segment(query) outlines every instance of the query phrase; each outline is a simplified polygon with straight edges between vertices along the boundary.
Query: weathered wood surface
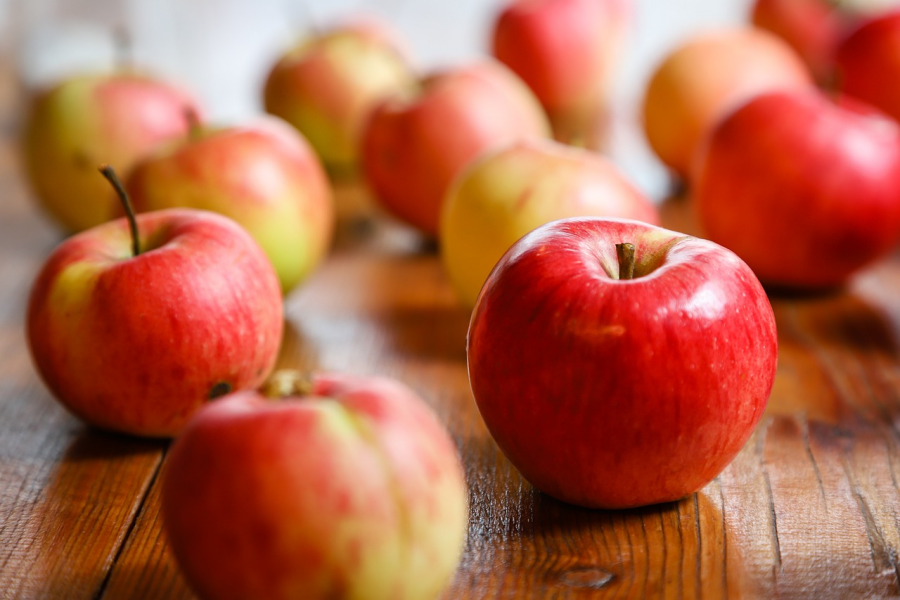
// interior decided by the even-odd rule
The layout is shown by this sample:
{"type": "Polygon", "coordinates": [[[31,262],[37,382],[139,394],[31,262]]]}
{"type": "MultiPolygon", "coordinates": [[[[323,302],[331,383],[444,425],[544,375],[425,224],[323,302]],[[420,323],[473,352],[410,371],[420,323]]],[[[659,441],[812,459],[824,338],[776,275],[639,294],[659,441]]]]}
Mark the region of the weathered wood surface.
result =
{"type": "MultiPolygon", "coordinates": [[[[360,189],[344,186],[338,195],[344,216],[333,254],[307,285],[287,299],[287,331],[280,361],[282,366],[386,374],[402,379],[420,392],[450,428],[465,461],[470,493],[470,522],[467,549],[445,598],[729,597],[842,598],[899,596],[900,496],[897,483],[900,461],[900,257],[892,257],[859,276],[848,289],[828,295],[773,297],[780,338],[780,361],[767,415],[739,457],[708,487],[682,502],[630,511],[591,511],[565,505],[533,490],[499,452],[480,419],[469,390],[465,362],[466,312],[458,305],[434,251],[415,234],[373,213],[360,189]],[[359,212],[376,215],[371,222],[352,217],[359,212]]],[[[90,430],[58,406],[38,380],[28,357],[22,326],[31,278],[60,237],[34,207],[22,181],[7,121],[0,146],[0,598],[192,598],[167,549],[159,515],[159,475],[165,467],[166,442],[131,439],[90,430]]],[[[675,200],[664,206],[666,224],[690,230],[689,203],[675,200]]]]}

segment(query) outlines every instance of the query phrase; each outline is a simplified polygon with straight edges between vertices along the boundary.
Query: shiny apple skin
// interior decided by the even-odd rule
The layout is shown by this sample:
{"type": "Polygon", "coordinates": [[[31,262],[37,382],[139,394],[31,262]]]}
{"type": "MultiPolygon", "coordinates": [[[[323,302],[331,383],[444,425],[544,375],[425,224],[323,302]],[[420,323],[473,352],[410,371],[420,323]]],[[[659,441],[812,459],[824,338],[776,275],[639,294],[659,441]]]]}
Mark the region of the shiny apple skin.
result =
{"type": "Polygon", "coordinates": [[[764,283],[786,288],[821,289],[843,285],[853,274],[890,252],[900,237],[900,129],[897,124],[869,107],[859,106],[845,98],[841,107],[817,92],[799,93],[774,92],[756,97],[720,123],[697,162],[695,204],[703,234],[741,255],[764,283]]]}
{"type": "Polygon", "coordinates": [[[777,336],[772,308],[756,277],[735,254],[711,242],[634,221],[590,218],[555,221],[534,231],[515,244],[497,265],[479,296],[470,324],[467,347],[470,382],[481,415],[504,454],[536,488],[563,501],[592,508],[625,508],[677,500],[700,489],[720,473],[744,445],[763,413],[773,384],[777,358],[777,336]],[[615,243],[634,243],[638,265],[634,280],[619,281],[615,243]]]}
{"type": "Polygon", "coordinates": [[[240,226],[225,217],[201,211],[173,210],[139,215],[138,222],[144,250],[138,257],[131,257],[131,238],[124,218],[104,224],[67,239],[51,255],[40,272],[31,292],[27,317],[27,336],[34,363],[45,384],[60,402],[87,423],[105,429],[141,436],[169,437],[178,433],[192,414],[224,389],[239,390],[260,386],[275,364],[283,330],[282,300],[276,274],[260,248],[240,226]]]}

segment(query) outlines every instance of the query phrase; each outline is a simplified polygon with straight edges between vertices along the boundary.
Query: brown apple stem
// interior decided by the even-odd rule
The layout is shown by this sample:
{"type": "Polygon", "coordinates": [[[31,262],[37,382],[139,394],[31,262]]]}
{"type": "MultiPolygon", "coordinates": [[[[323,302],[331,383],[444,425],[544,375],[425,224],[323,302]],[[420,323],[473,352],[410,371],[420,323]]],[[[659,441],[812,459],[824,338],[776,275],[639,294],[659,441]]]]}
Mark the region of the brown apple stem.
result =
{"type": "Polygon", "coordinates": [[[629,280],[634,278],[635,260],[635,248],[633,244],[629,243],[620,243],[616,245],[616,250],[619,268],[619,280],[629,280]]]}
{"type": "Polygon", "coordinates": [[[290,369],[276,371],[266,380],[261,389],[262,394],[267,397],[273,399],[279,399],[294,396],[306,396],[312,393],[313,384],[309,377],[299,371],[290,369]]]}
{"type": "Polygon", "coordinates": [[[188,138],[193,141],[198,139],[200,137],[202,130],[202,124],[199,115],[194,107],[189,105],[186,105],[183,110],[185,119],[188,125],[188,138]]]}
{"type": "Polygon", "coordinates": [[[108,180],[115,190],[124,209],[129,223],[132,241],[132,256],[135,257],[141,253],[139,235],[135,213],[125,189],[114,170],[110,165],[103,165],[99,169],[103,176],[108,180]]]}
{"type": "Polygon", "coordinates": [[[112,34],[114,45],[114,59],[116,68],[123,71],[127,71],[132,69],[134,65],[133,49],[132,38],[130,32],[126,26],[121,24],[114,28],[112,34]]]}

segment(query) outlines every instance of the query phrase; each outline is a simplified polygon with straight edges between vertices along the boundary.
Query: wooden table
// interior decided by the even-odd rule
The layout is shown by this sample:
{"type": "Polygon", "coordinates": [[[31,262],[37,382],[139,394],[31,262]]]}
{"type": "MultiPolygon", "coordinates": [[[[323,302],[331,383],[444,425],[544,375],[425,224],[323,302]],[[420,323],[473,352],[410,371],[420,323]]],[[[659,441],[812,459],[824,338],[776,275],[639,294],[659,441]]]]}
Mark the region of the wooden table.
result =
{"type": "MultiPolygon", "coordinates": [[[[466,311],[459,306],[434,253],[416,234],[381,217],[369,222],[352,216],[372,209],[357,188],[344,186],[338,194],[344,216],[333,254],[307,285],[288,298],[281,366],[384,374],[400,378],[421,393],[449,427],[461,450],[469,485],[470,519],[467,547],[445,598],[768,597],[856,598],[900,596],[900,496],[897,485],[900,451],[900,256],[874,266],[842,293],[773,298],[780,339],[779,369],[768,412],[742,453],[712,484],[681,502],[629,511],[592,511],[565,505],[534,490],[503,457],[486,431],[469,392],[465,358],[466,311]]],[[[192,598],[167,549],[159,514],[159,475],[166,461],[167,442],[122,437],[91,430],[53,401],[32,368],[24,340],[23,318],[30,281],[60,236],[32,205],[20,173],[8,118],[0,136],[0,437],[0,598],[192,598]]],[[[674,200],[665,205],[666,222],[674,228],[690,228],[688,204],[674,200]]]]}

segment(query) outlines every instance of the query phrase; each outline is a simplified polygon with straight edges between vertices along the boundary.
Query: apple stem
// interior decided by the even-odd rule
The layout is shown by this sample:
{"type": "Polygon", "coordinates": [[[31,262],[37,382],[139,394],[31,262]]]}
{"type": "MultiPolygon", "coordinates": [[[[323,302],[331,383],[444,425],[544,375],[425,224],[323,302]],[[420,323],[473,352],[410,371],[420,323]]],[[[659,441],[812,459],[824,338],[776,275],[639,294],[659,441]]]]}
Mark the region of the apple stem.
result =
{"type": "Polygon", "coordinates": [[[132,241],[132,256],[135,257],[141,253],[139,235],[135,213],[129,198],[120,180],[112,167],[108,165],[103,165],[99,169],[103,176],[108,180],[115,190],[124,209],[128,220],[132,241]]]}
{"type": "Polygon", "coordinates": [[[189,140],[193,141],[197,140],[200,136],[202,129],[200,118],[194,106],[186,105],[183,110],[185,119],[188,124],[188,136],[189,140]]]}
{"type": "Polygon", "coordinates": [[[273,399],[279,399],[294,396],[306,396],[312,393],[313,385],[309,378],[301,372],[291,369],[286,369],[274,372],[263,385],[261,390],[264,396],[273,399]]]}
{"type": "Polygon", "coordinates": [[[132,69],[134,65],[132,37],[127,26],[123,25],[119,25],[113,29],[112,35],[115,49],[115,66],[120,70],[127,71],[132,69]]]}
{"type": "Polygon", "coordinates": [[[619,268],[619,280],[630,280],[634,278],[635,260],[635,246],[630,243],[620,243],[615,245],[619,268]]]}

